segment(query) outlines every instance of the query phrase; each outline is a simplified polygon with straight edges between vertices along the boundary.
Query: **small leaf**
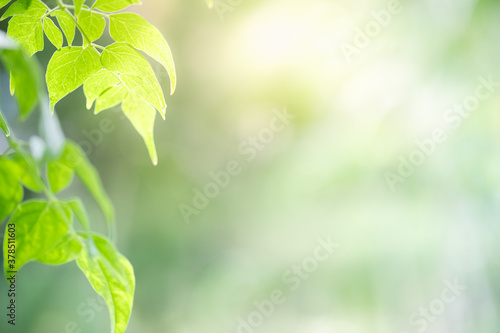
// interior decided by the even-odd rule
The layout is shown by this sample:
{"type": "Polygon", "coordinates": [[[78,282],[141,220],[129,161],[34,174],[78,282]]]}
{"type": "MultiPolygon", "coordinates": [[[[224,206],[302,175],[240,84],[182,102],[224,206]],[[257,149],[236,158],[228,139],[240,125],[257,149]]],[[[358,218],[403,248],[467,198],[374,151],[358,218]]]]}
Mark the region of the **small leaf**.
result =
{"type": "Polygon", "coordinates": [[[98,0],[94,3],[93,8],[106,12],[113,12],[122,10],[133,4],[141,4],[141,0],[98,0]]]}
{"type": "Polygon", "coordinates": [[[122,103],[122,108],[124,113],[144,140],[150,155],[153,164],[156,165],[158,159],[153,136],[155,116],[156,114],[154,109],[141,97],[130,92],[122,103]]]}
{"type": "Polygon", "coordinates": [[[23,197],[23,190],[19,182],[18,177],[18,167],[16,163],[3,157],[0,157],[0,223],[14,210],[21,201],[23,197]]]}
{"type": "Polygon", "coordinates": [[[49,202],[37,200],[30,200],[23,203],[18,207],[10,219],[8,225],[15,224],[15,241],[16,247],[14,268],[10,268],[7,260],[8,238],[4,238],[4,245],[5,271],[9,270],[18,271],[22,266],[28,262],[43,256],[47,252],[55,247],[70,229],[70,220],[71,212],[64,206],[57,202],[49,202]]]}
{"type": "Polygon", "coordinates": [[[7,137],[10,136],[10,130],[6,122],[3,117],[3,116],[0,111],[0,128],[4,133],[7,137]]]}
{"type": "Polygon", "coordinates": [[[12,18],[9,22],[7,31],[7,35],[15,39],[26,51],[30,56],[39,51],[43,49],[44,45],[43,34],[43,29],[41,19],[38,17],[27,16],[23,15],[19,15],[12,18]]]}
{"type": "Polygon", "coordinates": [[[87,101],[87,109],[91,108],[94,101],[107,89],[119,83],[120,81],[118,77],[114,73],[109,71],[105,69],[102,69],[91,77],[86,80],[84,84],[84,91],[87,101]]]}
{"type": "Polygon", "coordinates": [[[46,77],[47,85],[50,97],[51,108],[62,98],[77,88],[84,83],[84,81],[101,69],[99,58],[99,53],[92,47],[87,48],[77,47],[65,47],[55,52],[48,64],[46,77]]]}
{"type": "Polygon", "coordinates": [[[9,17],[14,15],[18,16],[20,15],[25,16],[29,16],[37,18],[42,18],[48,10],[48,7],[42,2],[38,0],[17,0],[10,6],[0,19],[3,20],[9,17]]]}
{"type": "Polygon", "coordinates": [[[124,100],[128,93],[128,90],[123,84],[118,86],[113,86],[101,94],[98,98],[96,102],[96,107],[94,113],[97,114],[104,110],[112,107],[119,104],[124,100]]]}
{"type": "Polygon", "coordinates": [[[78,198],[67,201],[67,203],[79,221],[86,231],[90,231],[90,225],[87,213],[80,199],[79,200],[78,198]]]}
{"type": "Polygon", "coordinates": [[[76,23],[70,14],[69,14],[64,10],[59,10],[52,12],[50,15],[57,18],[58,22],[60,26],[63,31],[67,41],[68,46],[72,46],[71,45],[74,39],[76,26],[76,23]]]}
{"type": "Polygon", "coordinates": [[[69,232],[60,239],[58,243],[50,250],[46,252],[35,260],[45,264],[56,265],[60,265],[71,261],[77,258],[80,254],[83,248],[81,241],[78,238],[73,232],[69,232]]]}
{"type": "Polygon", "coordinates": [[[100,14],[86,10],[82,10],[78,16],[78,20],[79,26],[82,30],[84,35],[92,42],[100,38],[104,31],[106,22],[104,18],[100,14]]]}
{"type": "Polygon", "coordinates": [[[47,176],[51,190],[55,193],[57,193],[63,190],[70,185],[73,179],[74,175],[74,170],[70,160],[70,158],[72,151],[70,147],[66,145],[61,156],[57,160],[49,162],[47,166],[47,176]]]}
{"type": "MultiPolygon", "coordinates": [[[[133,268],[129,261],[117,251],[111,243],[106,239],[95,234],[90,241],[87,250],[83,251],[77,261],[78,266],[85,275],[96,292],[103,297],[108,307],[111,325],[111,332],[117,333],[121,333],[125,332],[130,316],[132,310],[135,287],[135,280],[133,268]]],[[[85,238],[87,236],[82,234],[80,235],[85,238]]]]}
{"type": "Polygon", "coordinates": [[[81,11],[82,6],[85,0],[74,0],[74,4],[75,8],[74,9],[75,13],[75,17],[78,17],[81,11]]]}
{"type": "Polygon", "coordinates": [[[164,66],[170,78],[171,84],[171,94],[174,93],[176,86],[176,73],[175,66],[171,51],[166,41],[160,32],[146,20],[137,14],[129,13],[123,13],[119,14],[114,14],[109,16],[110,24],[109,28],[111,37],[118,42],[125,42],[138,49],[146,53],[164,66]]]}
{"type": "Polygon", "coordinates": [[[47,37],[54,46],[58,49],[62,48],[63,40],[62,34],[61,32],[50,18],[47,17],[43,19],[43,28],[47,37]]]}
{"type": "Polygon", "coordinates": [[[128,88],[143,97],[147,102],[151,104],[164,116],[166,106],[163,94],[160,86],[150,65],[144,57],[136,50],[127,44],[122,42],[112,44],[105,48],[101,55],[101,62],[104,67],[109,70],[120,74],[122,80],[128,88]]]}
{"type": "Polygon", "coordinates": [[[40,70],[35,62],[29,59],[27,55],[21,50],[9,49],[0,50],[0,58],[6,67],[10,71],[11,81],[11,86],[18,86],[15,90],[15,96],[19,106],[21,119],[27,118],[37,103],[39,98],[41,83],[41,75],[40,70]]]}
{"type": "Polygon", "coordinates": [[[67,165],[74,170],[78,176],[91,193],[103,211],[107,221],[111,224],[114,218],[114,212],[113,207],[101,183],[100,177],[95,169],[88,160],[84,153],[79,146],[72,142],[68,141],[66,144],[67,153],[65,153],[67,165]]]}

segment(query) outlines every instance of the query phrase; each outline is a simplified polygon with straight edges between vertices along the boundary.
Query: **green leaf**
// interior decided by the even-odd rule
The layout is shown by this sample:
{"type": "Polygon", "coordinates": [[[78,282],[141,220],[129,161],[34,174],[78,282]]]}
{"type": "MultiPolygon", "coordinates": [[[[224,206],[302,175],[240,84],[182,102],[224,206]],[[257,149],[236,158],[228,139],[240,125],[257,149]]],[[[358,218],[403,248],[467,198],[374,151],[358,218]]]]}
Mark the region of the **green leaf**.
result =
{"type": "Polygon", "coordinates": [[[17,0],[10,6],[0,19],[3,20],[9,17],[14,15],[19,16],[19,15],[24,16],[28,16],[38,18],[42,18],[48,10],[48,7],[42,2],[38,0],[17,0]]]}
{"type": "Polygon", "coordinates": [[[78,17],[81,12],[81,9],[83,4],[85,0],[74,0],[74,4],[75,8],[74,9],[75,13],[75,17],[78,17]]]}
{"type": "Polygon", "coordinates": [[[55,193],[57,193],[61,191],[71,184],[74,176],[74,170],[70,160],[72,151],[70,147],[66,145],[61,156],[57,160],[49,162],[47,166],[47,176],[51,190],[55,193]]]}
{"type": "Polygon", "coordinates": [[[29,153],[23,152],[17,152],[8,155],[8,158],[13,161],[17,164],[17,172],[16,177],[22,182],[24,186],[32,191],[37,192],[43,192],[43,186],[42,188],[43,181],[41,177],[39,169],[37,164],[33,157],[29,153]]]}
{"type": "Polygon", "coordinates": [[[79,198],[68,200],[67,203],[79,221],[86,231],[90,231],[90,226],[89,219],[83,204],[79,198]]]}
{"type": "Polygon", "coordinates": [[[38,17],[27,16],[23,15],[19,15],[12,18],[9,22],[7,31],[7,35],[15,39],[26,51],[30,56],[39,51],[43,49],[44,46],[42,20],[38,17]]]}
{"type": "Polygon", "coordinates": [[[10,136],[10,129],[9,129],[7,124],[3,117],[3,116],[0,111],[0,128],[4,133],[7,137],[10,136]]]}
{"type": "Polygon", "coordinates": [[[146,20],[137,14],[129,13],[114,14],[109,16],[110,24],[109,28],[111,37],[118,42],[125,42],[138,49],[146,53],[150,56],[155,59],[163,65],[167,71],[171,82],[171,94],[174,93],[176,86],[176,73],[175,66],[171,51],[166,41],[158,29],[153,26],[146,20]]]}
{"type": "Polygon", "coordinates": [[[81,254],[77,261],[78,266],[85,275],[96,292],[103,297],[108,307],[111,325],[111,332],[117,333],[121,333],[125,332],[130,316],[132,310],[135,287],[135,280],[133,268],[129,261],[117,251],[111,243],[106,239],[95,234],[89,242],[89,248],[81,254]]]}
{"type": "Polygon", "coordinates": [[[84,35],[88,38],[90,42],[92,42],[100,38],[104,31],[106,23],[104,18],[100,14],[86,10],[84,10],[79,13],[78,20],[79,26],[82,30],[84,35]]]}
{"type": "Polygon", "coordinates": [[[0,156],[0,223],[14,210],[21,201],[23,196],[23,190],[20,184],[17,176],[18,171],[18,167],[15,162],[0,156]]]}
{"type": "Polygon", "coordinates": [[[154,106],[164,118],[166,105],[161,88],[150,65],[144,57],[136,50],[127,44],[119,42],[112,44],[105,48],[101,55],[101,62],[104,67],[109,70],[120,74],[122,81],[128,89],[143,97],[146,101],[154,106]]]}
{"type": "Polygon", "coordinates": [[[71,261],[77,258],[80,254],[83,248],[82,244],[78,237],[73,232],[69,232],[60,239],[53,248],[45,253],[41,256],[36,259],[38,261],[42,263],[53,265],[60,265],[71,261]]]}
{"type": "Polygon", "coordinates": [[[8,236],[4,240],[4,262],[6,271],[12,270],[17,271],[25,264],[30,261],[42,258],[44,254],[55,247],[60,241],[70,230],[70,221],[71,213],[66,207],[58,202],[50,202],[35,200],[30,200],[23,203],[18,207],[8,222],[7,226],[14,224],[15,230],[15,242],[16,246],[15,255],[15,264],[11,267],[7,259],[8,241],[8,236]]]}
{"type": "Polygon", "coordinates": [[[120,79],[114,73],[109,71],[105,69],[102,69],[91,77],[86,80],[84,84],[84,91],[87,101],[87,109],[91,108],[94,101],[106,90],[120,82],[120,79]]]}
{"type": "Polygon", "coordinates": [[[8,4],[11,0],[0,0],[0,8],[1,8],[8,4]]]}
{"type": "Polygon", "coordinates": [[[41,83],[41,77],[40,70],[35,62],[29,59],[27,54],[26,54],[21,50],[9,49],[0,50],[0,58],[6,67],[10,71],[11,81],[11,86],[18,87],[15,90],[15,96],[19,106],[21,119],[27,118],[37,103],[39,98],[41,83]]]}
{"type": "Polygon", "coordinates": [[[112,223],[114,216],[114,212],[113,207],[107,195],[104,190],[98,173],[88,160],[84,153],[79,146],[72,142],[68,141],[66,144],[65,153],[66,159],[64,160],[70,168],[74,169],[78,176],[93,196],[103,211],[106,218],[109,223],[112,223]]]}
{"type": "Polygon", "coordinates": [[[156,114],[154,109],[141,97],[132,93],[129,93],[122,103],[122,108],[124,113],[144,140],[148,150],[153,164],[156,165],[158,160],[153,136],[155,116],[156,114]]]}
{"type": "Polygon", "coordinates": [[[123,84],[111,87],[100,95],[96,102],[96,107],[94,113],[97,114],[102,111],[106,109],[110,108],[122,102],[126,97],[129,91],[123,84]]]}
{"type": "Polygon", "coordinates": [[[10,74],[9,86],[10,90],[10,94],[11,96],[14,95],[15,91],[15,83],[12,72],[10,74]]]}
{"type": "Polygon", "coordinates": [[[62,34],[61,32],[50,18],[47,17],[43,19],[43,28],[45,33],[52,44],[58,49],[62,48],[63,40],[62,34]]]}
{"type": "Polygon", "coordinates": [[[133,4],[141,4],[141,0],[98,0],[94,3],[93,8],[106,12],[113,12],[122,10],[133,4]]]}
{"type": "Polygon", "coordinates": [[[46,76],[47,85],[50,97],[50,102],[52,107],[62,98],[77,88],[84,83],[84,81],[101,69],[101,65],[99,59],[99,53],[92,47],[87,48],[79,47],[65,47],[55,52],[48,64],[46,76]]]}
{"type": "Polygon", "coordinates": [[[69,14],[64,10],[59,10],[52,12],[50,15],[57,18],[58,22],[60,26],[63,31],[67,41],[68,46],[72,46],[71,45],[74,39],[76,26],[76,23],[70,14],[69,14]]]}

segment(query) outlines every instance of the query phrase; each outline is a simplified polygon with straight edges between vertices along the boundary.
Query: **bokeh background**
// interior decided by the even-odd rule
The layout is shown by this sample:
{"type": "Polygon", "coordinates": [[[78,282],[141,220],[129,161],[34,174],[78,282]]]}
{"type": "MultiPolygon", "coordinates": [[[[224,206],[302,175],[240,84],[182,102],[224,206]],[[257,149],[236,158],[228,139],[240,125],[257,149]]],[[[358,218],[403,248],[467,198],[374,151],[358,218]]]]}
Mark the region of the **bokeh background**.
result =
{"type": "MultiPolygon", "coordinates": [[[[117,248],[133,263],[137,280],[134,308],[127,333],[233,333],[271,332],[316,333],[414,333],[491,333],[500,331],[500,269],[498,259],[500,227],[500,95],[497,89],[453,129],[445,115],[454,106],[475,93],[481,77],[500,82],[500,2],[492,0],[436,0],[402,1],[398,12],[368,40],[367,45],[348,57],[341,49],[355,45],[356,36],[375,20],[372,12],[388,11],[392,1],[366,0],[266,0],[218,1],[210,11],[204,1],[144,0],[144,5],[131,7],[160,29],[170,44],[176,62],[179,85],[175,95],[168,97],[169,78],[159,65],[152,63],[167,94],[167,119],[157,119],[155,134],[160,164],[153,167],[141,138],[117,108],[95,116],[86,109],[82,88],[58,103],[56,110],[66,135],[82,145],[97,168],[116,208],[118,229],[117,248]],[[195,189],[202,189],[212,180],[209,173],[223,171],[230,160],[239,161],[242,171],[187,224],[180,211],[180,203],[192,205],[195,189]],[[313,254],[319,239],[329,237],[341,246],[292,292],[282,276],[292,267],[313,254]],[[275,109],[286,109],[295,118],[248,162],[238,150],[241,144],[267,127],[275,109]],[[419,149],[415,141],[429,140],[439,127],[447,135],[412,173],[392,188],[386,180],[387,172],[397,173],[401,161],[419,149]],[[284,291],[287,300],[256,327],[238,328],[240,317],[244,320],[276,289],[284,291]],[[449,304],[438,301],[449,284],[458,283],[464,288],[449,304]],[[431,307],[431,316],[424,320],[418,311],[431,307]],[[103,120],[111,129],[101,131],[103,120]]],[[[19,275],[18,322],[15,333],[109,333],[109,315],[75,263],[54,267],[31,262],[19,275]]],[[[66,197],[80,195],[91,209],[92,227],[105,232],[104,218],[85,189],[78,183],[63,193],[66,197]]],[[[14,125],[18,137],[26,137],[36,129],[36,115],[26,123],[14,125]]],[[[15,105],[3,92],[8,118],[15,123],[15,105]]],[[[44,67],[54,49],[49,45],[37,57],[44,67]]],[[[6,93],[9,81],[3,72],[1,89],[6,93]]],[[[10,331],[2,314],[0,332],[10,331]]],[[[0,283],[0,293],[6,294],[6,283],[0,283]]]]}

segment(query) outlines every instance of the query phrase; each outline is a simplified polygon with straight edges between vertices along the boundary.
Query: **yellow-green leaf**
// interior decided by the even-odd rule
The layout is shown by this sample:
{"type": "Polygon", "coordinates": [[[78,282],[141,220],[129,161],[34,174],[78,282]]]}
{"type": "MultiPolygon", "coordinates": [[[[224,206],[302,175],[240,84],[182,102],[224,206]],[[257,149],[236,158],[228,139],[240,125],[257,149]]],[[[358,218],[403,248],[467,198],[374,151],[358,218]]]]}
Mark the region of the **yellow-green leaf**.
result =
{"type": "Polygon", "coordinates": [[[46,79],[50,98],[50,102],[52,107],[62,98],[77,88],[84,83],[84,81],[100,70],[101,66],[99,59],[99,53],[92,47],[85,48],[81,47],[65,47],[55,52],[50,60],[47,68],[46,79]]]}
{"type": "Polygon", "coordinates": [[[24,186],[34,192],[43,192],[43,183],[38,166],[32,155],[28,153],[24,152],[17,152],[9,155],[8,154],[8,158],[13,161],[17,164],[17,174],[18,179],[22,182],[24,186]]]}
{"type": "Polygon", "coordinates": [[[105,12],[113,12],[122,10],[133,4],[141,4],[141,0],[98,0],[94,3],[93,8],[98,9],[105,12]]]}
{"type": "Polygon", "coordinates": [[[60,157],[56,160],[49,162],[47,166],[47,177],[51,189],[55,194],[63,190],[70,185],[73,179],[74,175],[74,168],[71,162],[71,154],[72,152],[70,147],[66,145],[60,157]]]}
{"type": "Polygon", "coordinates": [[[45,14],[47,12],[48,8],[44,3],[39,0],[18,0],[12,3],[12,4],[2,16],[0,20],[3,20],[9,17],[14,15],[18,16],[22,15],[23,16],[29,16],[38,18],[42,18],[45,14]]]}
{"type": "Polygon", "coordinates": [[[143,139],[149,152],[153,164],[156,165],[158,160],[154,140],[153,131],[154,133],[155,110],[141,97],[132,93],[129,93],[122,103],[122,108],[124,113],[131,122],[143,139]]]}
{"type": "Polygon", "coordinates": [[[74,0],[74,6],[75,16],[78,17],[81,12],[81,9],[83,4],[85,0],[74,0]]]}
{"type": "Polygon", "coordinates": [[[102,111],[106,109],[110,108],[122,102],[128,93],[128,90],[123,84],[118,86],[113,86],[108,89],[101,94],[96,101],[96,107],[94,113],[97,114],[102,111]]]}
{"type": "Polygon", "coordinates": [[[84,91],[87,101],[87,109],[91,108],[94,101],[106,90],[120,82],[119,78],[114,73],[109,71],[105,69],[102,69],[89,78],[84,82],[84,91]]]}
{"type": "Polygon", "coordinates": [[[88,38],[90,42],[92,42],[100,38],[104,31],[106,22],[104,18],[100,14],[86,10],[82,10],[79,15],[78,18],[79,27],[82,29],[84,35],[88,38]]]}
{"type": "MultiPolygon", "coordinates": [[[[109,310],[111,326],[111,332],[117,333],[121,333],[125,332],[130,316],[133,304],[135,285],[135,280],[133,268],[129,261],[116,250],[109,240],[99,236],[95,235],[89,240],[87,247],[77,259],[78,266],[85,275],[94,289],[105,301],[109,310]]],[[[85,234],[80,235],[85,238],[85,234]]]]}
{"type": "Polygon", "coordinates": [[[109,16],[110,24],[110,34],[113,39],[118,42],[125,42],[138,49],[146,53],[164,66],[170,78],[171,84],[171,94],[174,93],[176,86],[176,73],[175,66],[172,54],[168,44],[158,29],[151,25],[149,22],[139,15],[131,13],[114,14],[109,16]]]}
{"type": "Polygon", "coordinates": [[[155,107],[164,118],[166,105],[161,88],[151,67],[147,60],[137,50],[125,43],[118,42],[110,45],[104,49],[101,55],[101,62],[104,67],[109,70],[120,74],[120,76],[128,89],[143,97],[146,101],[155,107]]]}
{"type": "Polygon", "coordinates": [[[66,202],[69,206],[82,226],[83,226],[86,231],[90,231],[90,225],[89,221],[88,216],[81,200],[77,198],[70,200],[66,202]]]}
{"type": "Polygon", "coordinates": [[[15,162],[0,156],[0,223],[15,209],[22,199],[23,195],[23,190],[19,182],[17,175],[18,166],[15,162]]]}
{"type": "Polygon", "coordinates": [[[62,48],[63,40],[62,34],[61,32],[50,18],[46,17],[43,20],[43,28],[47,37],[54,46],[58,49],[62,48]]]}
{"type": "Polygon", "coordinates": [[[53,265],[60,265],[71,261],[77,258],[82,250],[83,246],[77,235],[73,232],[69,232],[61,238],[52,249],[46,252],[41,256],[36,259],[38,261],[42,263],[53,265]]]}
{"type": "Polygon", "coordinates": [[[10,130],[2,114],[0,112],[0,128],[4,133],[6,136],[10,136],[10,130]]]}
{"type": "Polygon", "coordinates": [[[43,49],[44,46],[42,20],[38,17],[28,16],[24,15],[20,15],[12,18],[9,22],[7,31],[7,35],[11,37],[17,41],[26,51],[30,56],[39,51],[43,49]]]}
{"type": "MultiPolygon", "coordinates": [[[[7,227],[13,224],[15,229],[15,264],[10,264],[6,259],[4,262],[6,271],[12,270],[17,271],[28,262],[43,256],[47,252],[55,247],[61,239],[67,234],[70,229],[70,211],[63,205],[55,201],[48,202],[36,200],[30,200],[23,203],[18,207],[8,222],[7,227]]],[[[7,236],[4,240],[4,258],[7,259],[9,240],[7,236]]]]}
{"type": "Polygon", "coordinates": [[[63,31],[67,41],[68,46],[72,46],[71,45],[74,39],[76,26],[76,23],[70,14],[69,14],[64,10],[59,10],[52,12],[50,15],[57,18],[58,22],[60,26],[63,31]]]}

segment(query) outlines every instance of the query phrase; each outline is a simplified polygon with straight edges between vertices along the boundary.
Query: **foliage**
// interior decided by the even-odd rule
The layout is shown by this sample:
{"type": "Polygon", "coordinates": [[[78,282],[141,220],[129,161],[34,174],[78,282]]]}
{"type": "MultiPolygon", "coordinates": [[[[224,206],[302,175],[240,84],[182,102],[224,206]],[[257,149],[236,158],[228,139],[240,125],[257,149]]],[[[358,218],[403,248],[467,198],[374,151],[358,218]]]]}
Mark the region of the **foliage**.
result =
{"type": "MultiPolygon", "coordinates": [[[[7,34],[11,39],[0,33],[0,60],[10,74],[10,90],[18,102],[20,119],[24,121],[39,104],[41,137],[33,135],[27,143],[15,139],[4,116],[0,112],[0,127],[9,142],[9,148],[0,158],[0,223],[8,218],[4,248],[4,272],[19,270],[31,260],[51,265],[60,265],[74,260],[97,293],[103,297],[109,309],[112,332],[124,332],[131,314],[135,285],[133,268],[127,259],[118,252],[111,239],[114,228],[114,211],[110,200],[105,192],[98,174],[78,145],[65,139],[53,110],[58,101],[83,84],[88,110],[95,104],[94,113],[98,113],[120,104],[124,113],[144,140],[153,163],[158,163],[153,136],[153,128],[157,110],[164,119],[166,106],[163,92],[154,72],[142,52],[161,63],[169,75],[171,94],[175,90],[176,76],[173,58],[167,43],[159,31],[139,15],[131,13],[114,13],[135,4],[140,4],[140,0],[96,0],[90,8],[81,0],[74,0],[72,6],[57,0],[57,7],[51,8],[39,0],[17,0],[11,4],[0,19],[9,19],[7,34]],[[72,183],[76,175],[99,204],[110,230],[109,237],[92,232],[84,204],[77,198],[61,200],[58,195],[72,183]],[[44,48],[44,35],[57,49],[52,56],[47,67],[44,86],[38,65],[30,56],[44,48]],[[107,25],[114,42],[105,46],[96,43],[103,35],[107,25]],[[77,32],[82,38],[82,45],[74,45],[77,32]],[[26,190],[31,191],[36,199],[26,199],[26,190]]],[[[0,0],[0,7],[6,6],[10,1],[0,0]]]]}

